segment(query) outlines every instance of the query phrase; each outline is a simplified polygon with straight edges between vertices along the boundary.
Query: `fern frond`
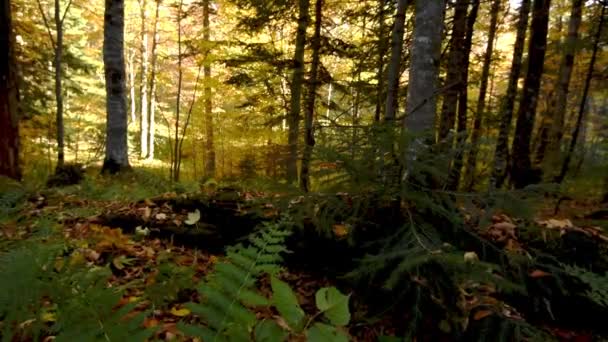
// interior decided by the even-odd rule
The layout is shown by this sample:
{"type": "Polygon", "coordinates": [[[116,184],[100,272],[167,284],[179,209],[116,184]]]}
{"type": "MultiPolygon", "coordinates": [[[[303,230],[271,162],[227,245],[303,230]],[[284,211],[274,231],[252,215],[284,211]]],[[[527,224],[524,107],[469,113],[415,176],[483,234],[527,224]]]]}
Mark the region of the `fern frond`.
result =
{"type": "Polygon", "coordinates": [[[281,269],[281,253],[287,252],[284,244],[286,237],[291,234],[289,228],[292,223],[284,219],[276,223],[265,223],[262,228],[250,236],[248,246],[239,245],[229,248],[223,261],[217,264],[214,270],[198,288],[199,293],[203,296],[204,303],[188,303],[187,307],[194,313],[201,317],[206,326],[197,326],[181,323],[182,331],[191,336],[201,337],[206,341],[248,341],[257,321],[255,314],[250,311],[249,306],[265,306],[270,304],[269,300],[257,293],[255,286],[258,277],[264,273],[277,274],[281,269]]]}

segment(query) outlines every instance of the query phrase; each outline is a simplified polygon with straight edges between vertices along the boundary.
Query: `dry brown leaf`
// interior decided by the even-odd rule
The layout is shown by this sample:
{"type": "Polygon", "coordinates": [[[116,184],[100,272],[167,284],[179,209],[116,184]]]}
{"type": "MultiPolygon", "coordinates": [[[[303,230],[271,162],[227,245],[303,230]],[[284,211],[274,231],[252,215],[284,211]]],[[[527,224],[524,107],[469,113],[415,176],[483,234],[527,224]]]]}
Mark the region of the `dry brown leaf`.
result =
{"type": "Polygon", "coordinates": [[[551,276],[551,274],[545,271],[539,270],[538,269],[533,271],[529,274],[531,276],[529,277],[535,278],[546,277],[551,276]]]}
{"type": "Polygon", "coordinates": [[[489,310],[479,310],[477,311],[476,311],[473,317],[474,320],[477,321],[492,315],[493,313],[493,311],[489,310]]]}

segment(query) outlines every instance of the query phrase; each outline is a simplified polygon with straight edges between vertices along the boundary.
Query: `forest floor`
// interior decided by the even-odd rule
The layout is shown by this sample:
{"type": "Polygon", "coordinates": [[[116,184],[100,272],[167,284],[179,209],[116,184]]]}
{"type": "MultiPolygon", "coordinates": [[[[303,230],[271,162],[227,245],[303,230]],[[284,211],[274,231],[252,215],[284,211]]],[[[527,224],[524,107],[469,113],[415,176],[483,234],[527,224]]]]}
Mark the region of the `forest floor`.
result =
{"type": "MultiPolygon", "coordinates": [[[[46,190],[28,195],[28,199],[11,218],[0,222],[0,251],[7,250],[36,235],[42,224],[47,224],[71,246],[68,263],[84,263],[89,266],[109,266],[112,272],[107,285],[124,291],[119,306],[138,301],[136,311],[152,310],[142,323],[145,327],[156,328],[156,340],[183,340],[183,334],[178,328],[178,321],[189,320],[193,313],[183,304],[201,299],[194,288],[224,256],[222,252],[224,239],[208,234],[210,243],[199,247],[193,242],[201,237],[179,236],[192,225],[210,224],[211,230],[219,228],[216,222],[204,222],[210,213],[196,212],[189,198],[206,198],[231,213],[227,221],[247,217],[249,201],[273,197],[267,193],[230,189],[230,199],[218,200],[222,190],[212,190],[184,195],[172,192],[151,196],[134,195],[132,186],[125,182],[112,189],[131,194],[120,197],[103,195],[110,185],[98,185],[95,191],[83,190],[84,185],[46,190]]],[[[523,231],[524,220],[499,213],[481,227],[474,227],[479,234],[507,251],[524,255],[528,249],[542,245],[552,245],[554,249],[545,249],[549,254],[559,250],[567,257],[601,257],[603,261],[587,260],[597,268],[605,270],[608,259],[608,216],[606,208],[596,203],[567,200],[560,203],[557,213],[555,199],[544,204],[528,224],[536,228],[523,231]],[[574,236],[585,241],[574,240],[574,250],[564,250],[564,236],[574,236]],[[588,247],[600,252],[586,254],[588,247]],[[591,240],[593,247],[586,245],[591,240]]],[[[329,273],[321,267],[317,271],[312,267],[288,266],[279,277],[291,285],[304,311],[311,316],[316,315],[315,292],[325,286],[336,285],[345,293],[351,293],[352,323],[343,329],[353,341],[377,341],[382,335],[385,341],[392,341],[388,336],[401,336],[407,329],[412,316],[396,306],[383,311],[371,310],[370,296],[360,287],[351,287],[335,273],[329,273]]],[[[599,314],[607,314],[605,309],[570,306],[563,307],[542,305],[537,317],[519,307],[516,299],[502,297],[497,289],[490,289],[483,293],[465,293],[463,310],[466,314],[465,325],[474,325],[475,321],[489,320],[495,315],[505,316],[514,321],[526,321],[561,341],[595,341],[606,332],[596,332],[593,322],[565,324],[562,318],[547,319],[564,311],[583,310],[599,314]]],[[[443,318],[425,317],[421,320],[422,329],[416,340],[450,341],[455,340],[443,318]]],[[[553,277],[549,269],[530,269],[527,277],[533,281],[549,282],[553,277]]],[[[255,313],[258,318],[281,319],[274,310],[264,308],[255,313]]],[[[264,277],[257,283],[260,293],[269,296],[271,292],[269,278],[264,277]]],[[[332,224],[336,239],[342,238],[349,232],[339,221],[332,224]]],[[[275,215],[272,205],[268,203],[266,216],[275,215]]],[[[540,302],[553,299],[543,295],[540,302]]],[[[49,315],[47,323],[52,324],[54,319],[49,315]]],[[[64,267],[62,262],[55,265],[58,269],[64,267]]],[[[459,340],[468,340],[460,335],[459,340]]]]}

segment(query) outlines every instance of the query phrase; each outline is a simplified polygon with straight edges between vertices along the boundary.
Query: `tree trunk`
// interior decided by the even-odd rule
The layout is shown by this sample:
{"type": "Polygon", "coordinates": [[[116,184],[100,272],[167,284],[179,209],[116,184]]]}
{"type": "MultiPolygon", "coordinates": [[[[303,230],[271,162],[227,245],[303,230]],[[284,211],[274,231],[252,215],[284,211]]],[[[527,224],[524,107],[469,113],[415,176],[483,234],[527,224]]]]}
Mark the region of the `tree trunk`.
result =
{"type": "Polygon", "coordinates": [[[467,190],[471,190],[474,185],[478,151],[479,151],[479,141],[481,134],[483,119],[485,115],[486,101],[486,97],[495,40],[498,22],[498,17],[501,6],[501,0],[493,0],[491,10],[491,18],[486,49],[484,56],[480,86],[475,116],[473,129],[471,137],[471,148],[465,169],[467,173],[465,177],[467,190]]]}
{"type": "Polygon", "coordinates": [[[155,120],[156,98],[156,79],[157,57],[157,48],[159,37],[158,26],[160,5],[162,0],[156,0],[156,6],[153,30],[153,38],[151,52],[150,75],[149,93],[148,116],[147,114],[148,122],[148,133],[147,131],[148,140],[147,144],[148,148],[147,160],[154,160],[155,120]]]}
{"type": "Polygon", "coordinates": [[[508,142],[512,124],[512,119],[518,84],[522,67],[522,59],[523,55],[529,16],[531,0],[522,0],[518,20],[516,37],[514,45],[512,61],[506,94],[499,111],[500,120],[499,133],[495,151],[495,157],[490,184],[490,189],[501,188],[507,175],[507,164],[509,156],[508,142]]]}
{"type": "Polygon", "coordinates": [[[410,132],[432,134],[435,124],[434,124],[437,105],[436,95],[438,84],[439,63],[445,4],[445,0],[435,1],[416,1],[415,27],[413,34],[413,41],[410,55],[411,59],[407,100],[407,116],[403,124],[410,132]]]}
{"type": "Polygon", "coordinates": [[[378,16],[378,67],[376,77],[377,84],[376,87],[376,104],[374,122],[378,123],[381,119],[384,96],[384,61],[387,47],[386,40],[384,33],[385,29],[385,0],[379,0],[378,5],[379,7],[378,16]]]}
{"type": "Polygon", "coordinates": [[[176,98],[176,114],[175,131],[174,146],[172,166],[172,178],[175,182],[179,181],[179,172],[178,168],[179,162],[179,131],[180,109],[181,103],[182,81],[183,77],[182,62],[183,58],[182,51],[182,32],[181,28],[183,0],[179,1],[177,16],[178,42],[178,86],[176,98]]]}
{"type": "Polygon", "coordinates": [[[62,78],[62,69],[61,67],[63,51],[63,22],[61,17],[60,2],[59,0],[55,0],[55,11],[54,16],[56,31],[55,60],[54,58],[55,74],[55,88],[56,106],[57,146],[58,150],[57,161],[57,170],[63,167],[65,159],[64,146],[64,132],[63,109],[62,78]]]}
{"type": "Polygon", "coordinates": [[[105,0],[103,55],[107,96],[106,103],[107,116],[106,131],[106,154],[102,172],[116,173],[121,170],[130,168],[128,158],[127,131],[127,117],[124,50],[124,0],[105,0]]]}
{"type": "Polygon", "coordinates": [[[309,0],[299,0],[299,11],[298,26],[297,30],[295,52],[293,62],[293,76],[290,89],[291,91],[290,112],[288,120],[289,128],[288,138],[289,154],[287,166],[287,179],[289,183],[295,182],[297,178],[298,142],[301,101],[301,97],[304,69],[304,52],[306,40],[306,31],[309,21],[309,16],[308,12],[310,4],[309,0]]]}
{"type": "Polygon", "coordinates": [[[405,15],[408,5],[408,0],[398,0],[397,7],[397,11],[393,27],[391,39],[391,55],[388,67],[387,95],[385,105],[385,114],[384,118],[386,122],[390,122],[394,120],[398,105],[398,92],[402,55],[405,20],[405,15]]]}
{"type": "Polygon", "coordinates": [[[563,49],[563,54],[558,77],[558,83],[554,95],[551,99],[546,117],[552,122],[548,126],[548,134],[545,135],[547,141],[541,141],[536,156],[536,162],[540,165],[547,156],[549,162],[557,160],[563,135],[565,114],[567,107],[567,101],[569,92],[569,88],[577,47],[579,28],[582,20],[583,0],[572,0],[572,4],[567,37],[563,49]]]}
{"type": "Polygon", "coordinates": [[[459,95],[462,87],[467,87],[463,84],[461,68],[465,62],[466,57],[463,49],[466,31],[467,19],[467,13],[469,0],[456,0],[455,7],[452,31],[448,56],[447,73],[445,83],[446,88],[442,106],[441,117],[439,125],[439,141],[448,147],[452,144],[446,141],[450,132],[454,127],[456,121],[457,105],[459,95]]]}
{"type": "Polygon", "coordinates": [[[535,172],[532,168],[530,156],[530,143],[536,114],[536,110],[543,71],[547,42],[547,38],[550,4],[551,0],[534,0],[530,39],[528,50],[528,70],[524,85],[522,100],[518,110],[517,121],[514,140],[512,149],[513,149],[511,177],[515,188],[522,188],[530,184],[536,180],[535,172]]]}
{"type": "Polygon", "coordinates": [[[12,35],[11,8],[9,0],[0,0],[0,175],[4,176],[17,180],[21,180],[21,172],[19,164],[19,134],[18,115],[19,97],[16,67],[14,56],[14,43],[12,35]]]}
{"type": "Polygon", "coordinates": [[[581,128],[584,114],[586,109],[588,95],[593,75],[594,68],[600,44],[606,11],[608,5],[600,3],[601,9],[597,30],[595,35],[592,55],[585,80],[584,87],[574,131],[573,130],[571,141],[559,175],[555,178],[555,182],[560,183],[563,181],[568,171],[569,166],[581,128]]]}
{"type": "Polygon", "coordinates": [[[148,68],[148,34],[146,30],[146,21],[147,17],[146,6],[146,0],[140,0],[140,12],[141,26],[140,30],[141,36],[141,44],[140,49],[141,57],[140,80],[140,102],[141,106],[140,117],[140,157],[145,158],[148,154],[149,119],[148,118],[148,68]]]}
{"type": "MultiPolygon", "coordinates": [[[[205,173],[206,177],[214,178],[216,170],[215,160],[214,135],[214,130],[212,106],[213,94],[210,84],[211,80],[211,66],[208,60],[210,51],[206,51],[205,65],[203,70],[204,94],[204,111],[206,132],[206,144],[205,148],[206,152],[205,173]]],[[[209,0],[204,0],[203,11],[203,22],[204,38],[205,42],[210,43],[210,37],[209,0]]]]}
{"type": "Polygon", "coordinates": [[[314,108],[315,106],[318,72],[320,61],[320,52],[321,30],[322,12],[323,0],[316,0],[315,7],[315,21],[314,34],[311,42],[312,52],[312,61],[310,73],[310,78],[305,107],[305,147],[302,160],[300,176],[300,187],[302,191],[308,192],[310,189],[310,178],[309,171],[312,154],[315,143],[313,126],[314,120],[314,108]]]}
{"type": "Polygon", "coordinates": [[[135,124],[136,120],[137,102],[136,104],[135,87],[135,54],[134,49],[129,49],[127,64],[128,65],[129,81],[130,108],[131,120],[131,124],[135,124]]]}
{"type": "Polygon", "coordinates": [[[470,12],[467,17],[466,26],[466,32],[462,48],[463,58],[463,63],[460,69],[460,78],[462,86],[459,87],[457,113],[458,121],[457,126],[456,149],[452,165],[449,174],[447,186],[448,190],[457,190],[459,186],[463,164],[465,148],[467,124],[468,100],[469,59],[472,46],[472,42],[474,27],[478,14],[479,8],[479,0],[473,0],[472,7],[470,12]]]}

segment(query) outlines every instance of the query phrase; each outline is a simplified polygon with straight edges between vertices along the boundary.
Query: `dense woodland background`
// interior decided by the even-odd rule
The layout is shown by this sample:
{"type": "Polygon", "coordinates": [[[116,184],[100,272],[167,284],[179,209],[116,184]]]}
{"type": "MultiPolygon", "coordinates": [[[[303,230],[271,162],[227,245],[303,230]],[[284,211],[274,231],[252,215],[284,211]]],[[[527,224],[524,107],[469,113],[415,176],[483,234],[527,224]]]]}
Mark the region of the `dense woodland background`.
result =
{"type": "MultiPolygon", "coordinates": [[[[126,241],[143,236],[142,248],[157,249],[180,244],[180,258],[193,258],[183,265],[171,259],[169,279],[164,300],[145,292],[145,301],[161,308],[153,313],[121,304],[142,314],[144,328],[164,327],[153,338],[166,339],[196,336],[231,341],[297,339],[326,341],[391,339],[393,335],[416,340],[516,340],[549,339],[586,341],[608,336],[597,318],[605,315],[608,302],[606,207],[608,203],[608,3],[604,0],[360,0],[0,0],[0,174],[3,178],[0,222],[8,251],[3,260],[27,259],[28,243],[37,242],[42,219],[54,222],[54,238],[63,248],[45,250],[56,258],[73,258],[75,238],[98,242],[84,254],[89,265],[106,266],[114,276],[108,283],[116,285],[133,274],[124,270],[143,266],[119,258],[142,259],[126,241]],[[291,275],[260,267],[225,275],[223,271],[256,254],[269,256],[270,264],[287,265],[291,275]],[[345,297],[334,287],[322,287],[313,307],[310,290],[296,298],[289,286],[303,292],[306,276],[313,284],[337,286],[352,297],[345,297]],[[240,277],[262,281],[235,287],[251,289],[246,300],[230,292],[232,281],[240,277]],[[188,275],[170,273],[198,265],[198,247],[205,251],[207,268],[188,275]],[[204,303],[230,308],[241,299],[243,306],[223,314],[201,308],[204,303]],[[265,305],[277,315],[265,324],[268,313],[251,309],[265,305]],[[159,323],[166,321],[188,323],[174,331],[159,323]],[[583,314],[577,317],[572,297],[580,301],[583,314]],[[204,284],[193,290],[192,277],[204,284]],[[285,249],[296,256],[278,258],[285,249]],[[215,266],[216,279],[205,274],[215,266]],[[271,303],[259,297],[275,294],[271,303]]],[[[60,314],[65,294],[48,294],[42,284],[31,303],[44,299],[53,317],[39,320],[43,329],[13,312],[0,295],[0,337],[17,340],[44,337],[70,338],[60,314]]],[[[93,336],[120,341],[137,329],[137,325],[93,336]]],[[[149,257],[143,272],[159,272],[160,260],[149,257]]],[[[83,295],[84,300],[109,289],[101,285],[83,295]]],[[[125,292],[113,299],[127,300],[131,288],[123,282],[125,292]]],[[[20,263],[6,260],[5,275],[20,263]]],[[[45,265],[29,266],[46,272],[45,265]]]]}

